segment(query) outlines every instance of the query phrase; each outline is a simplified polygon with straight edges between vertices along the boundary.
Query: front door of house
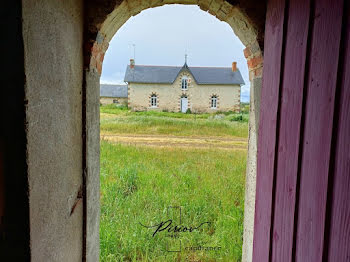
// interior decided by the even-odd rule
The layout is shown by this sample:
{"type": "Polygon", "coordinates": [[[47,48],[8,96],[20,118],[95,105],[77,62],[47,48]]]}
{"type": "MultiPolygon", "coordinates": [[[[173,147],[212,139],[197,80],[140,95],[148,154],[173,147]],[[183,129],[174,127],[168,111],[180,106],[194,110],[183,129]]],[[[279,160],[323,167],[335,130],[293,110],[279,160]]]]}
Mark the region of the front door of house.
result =
{"type": "Polygon", "coordinates": [[[188,108],[188,98],[186,97],[182,97],[181,100],[181,112],[186,113],[186,112],[188,108]]]}

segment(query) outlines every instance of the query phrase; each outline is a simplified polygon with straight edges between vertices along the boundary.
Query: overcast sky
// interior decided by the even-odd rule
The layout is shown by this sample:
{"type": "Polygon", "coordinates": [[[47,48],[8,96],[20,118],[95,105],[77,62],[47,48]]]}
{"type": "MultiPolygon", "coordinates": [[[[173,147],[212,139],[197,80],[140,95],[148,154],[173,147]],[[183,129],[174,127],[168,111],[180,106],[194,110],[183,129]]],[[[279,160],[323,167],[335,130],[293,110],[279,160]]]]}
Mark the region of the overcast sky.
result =
{"type": "Polygon", "coordinates": [[[136,65],[161,65],[182,66],[184,62],[185,51],[187,50],[188,58],[187,62],[189,66],[208,66],[231,67],[232,61],[237,61],[237,65],[240,70],[246,84],[242,86],[241,101],[249,101],[249,81],[247,64],[243,52],[244,46],[233,32],[232,28],[226,23],[220,21],[216,18],[208,13],[201,10],[198,6],[178,5],[165,5],[165,6],[144,10],[139,14],[131,18],[120,28],[111,41],[105,56],[102,70],[101,83],[112,83],[119,84],[123,83],[125,71],[130,58],[134,57],[134,50],[133,45],[135,45],[136,55],[136,65]]]}

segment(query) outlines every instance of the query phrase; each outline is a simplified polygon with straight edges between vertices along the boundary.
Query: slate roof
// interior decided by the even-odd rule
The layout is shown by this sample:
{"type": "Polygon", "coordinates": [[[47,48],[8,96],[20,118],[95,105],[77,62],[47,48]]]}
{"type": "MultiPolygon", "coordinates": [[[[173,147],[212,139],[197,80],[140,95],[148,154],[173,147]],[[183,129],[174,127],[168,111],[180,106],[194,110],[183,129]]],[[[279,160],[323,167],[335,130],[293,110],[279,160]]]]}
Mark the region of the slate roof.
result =
{"type": "Polygon", "coordinates": [[[118,85],[104,84],[100,84],[100,97],[128,97],[128,90],[127,85],[118,85]]]}
{"type": "Polygon", "coordinates": [[[183,67],[175,66],[157,66],[139,65],[135,65],[133,69],[129,65],[127,66],[124,80],[125,82],[146,83],[173,83],[176,79],[179,73],[183,70],[188,70],[193,76],[197,84],[221,84],[225,85],[238,84],[242,85],[245,84],[241,74],[239,70],[232,72],[232,67],[188,67],[186,63],[183,67]]]}

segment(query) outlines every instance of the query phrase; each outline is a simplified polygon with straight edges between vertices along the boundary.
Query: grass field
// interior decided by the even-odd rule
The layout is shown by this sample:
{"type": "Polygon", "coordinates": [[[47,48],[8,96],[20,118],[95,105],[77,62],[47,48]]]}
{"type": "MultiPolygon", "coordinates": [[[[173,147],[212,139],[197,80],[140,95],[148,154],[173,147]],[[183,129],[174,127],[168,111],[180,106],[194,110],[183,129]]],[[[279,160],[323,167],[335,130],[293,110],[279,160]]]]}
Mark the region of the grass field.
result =
{"type": "Polygon", "coordinates": [[[101,107],[101,133],[108,134],[122,133],[127,134],[157,134],[170,135],[193,136],[197,135],[204,136],[215,136],[242,137],[246,138],[248,134],[248,114],[223,113],[213,114],[188,114],[152,111],[142,112],[131,112],[123,108],[119,109],[113,105],[101,107]]]}
{"type": "MultiPolygon", "coordinates": [[[[114,143],[101,139],[101,192],[100,261],[240,261],[243,229],[244,185],[246,162],[246,150],[228,149],[220,146],[200,148],[191,145],[179,147],[173,146],[148,146],[137,142],[128,144],[122,143],[114,143]],[[203,222],[212,222],[202,226],[200,230],[178,233],[174,240],[167,231],[158,232],[153,238],[154,229],[145,228],[141,225],[154,225],[171,218],[178,224],[178,215],[167,214],[168,206],[181,206],[183,226],[197,226],[203,222]],[[182,252],[167,252],[166,249],[177,249],[181,239],[182,252]],[[187,247],[202,247],[202,250],[188,251],[187,247]],[[203,247],[215,247],[220,250],[203,250],[203,247]]],[[[159,112],[130,112],[125,109],[117,109],[110,106],[101,108],[101,133],[115,136],[129,134],[149,137],[168,136],[172,138],[183,137],[190,141],[194,137],[200,141],[204,136],[207,141],[210,137],[225,139],[227,141],[244,140],[247,136],[247,123],[244,116],[240,117],[235,114],[223,114],[217,117],[207,114],[200,115],[159,112]],[[231,121],[235,116],[239,120],[231,121]]]]}

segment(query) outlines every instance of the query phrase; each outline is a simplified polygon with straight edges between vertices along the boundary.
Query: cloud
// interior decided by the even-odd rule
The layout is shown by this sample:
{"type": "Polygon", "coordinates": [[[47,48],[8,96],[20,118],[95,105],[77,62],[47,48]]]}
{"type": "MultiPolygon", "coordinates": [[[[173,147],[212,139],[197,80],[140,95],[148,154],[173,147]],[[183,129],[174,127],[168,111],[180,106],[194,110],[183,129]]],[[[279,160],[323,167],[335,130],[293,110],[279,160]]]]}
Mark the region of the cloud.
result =
{"type": "Polygon", "coordinates": [[[250,83],[248,82],[249,83],[241,87],[241,101],[244,102],[249,102],[250,98],[250,83]]]}
{"type": "Polygon", "coordinates": [[[175,65],[179,66],[183,65],[184,61],[185,50],[187,50],[188,58],[188,64],[191,66],[219,66],[230,67],[232,62],[236,61],[244,79],[246,85],[242,87],[242,99],[249,99],[249,81],[247,64],[243,52],[244,46],[234,34],[232,29],[227,23],[219,21],[218,19],[208,13],[201,10],[198,6],[180,5],[165,5],[165,6],[144,10],[139,14],[129,19],[118,31],[112,40],[106,53],[104,61],[101,82],[106,83],[123,83],[126,66],[134,53],[133,44],[136,44],[136,64],[159,65],[175,65]]]}

